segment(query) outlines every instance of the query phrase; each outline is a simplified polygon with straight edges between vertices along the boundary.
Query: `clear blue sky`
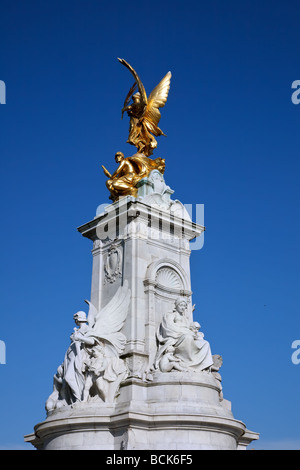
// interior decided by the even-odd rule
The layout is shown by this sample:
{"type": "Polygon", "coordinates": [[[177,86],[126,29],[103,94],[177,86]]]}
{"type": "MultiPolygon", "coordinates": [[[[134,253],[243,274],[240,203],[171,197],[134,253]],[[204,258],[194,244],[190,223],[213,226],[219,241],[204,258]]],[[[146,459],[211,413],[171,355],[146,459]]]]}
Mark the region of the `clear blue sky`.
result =
{"type": "Polygon", "coordinates": [[[159,139],[155,155],[166,158],[166,181],[175,191],[174,196],[184,203],[205,205],[205,243],[202,250],[191,252],[193,301],[197,306],[197,317],[214,352],[223,355],[224,364],[221,370],[225,398],[232,402],[234,416],[244,421],[251,430],[260,432],[261,438],[254,448],[300,448],[299,409],[300,366],[291,362],[291,343],[300,337],[299,302],[299,181],[300,107],[291,102],[291,83],[300,78],[299,2],[295,1],[263,0],[155,1],[149,2],[53,0],[49,2],[12,0],[1,6],[0,53],[0,79],[6,82],[8,104],[0,106],[1,204],[1,320],[0,337],[7,345],[7,363],[0,366],[0,448],[30,448],[23,441],[23,435],[32,432],[34,424],[45,419],[44,404],[52,389],[52,378],[68,346],[75,311],[87,308],[84,299],[89,299],[92,261],[90,242],[77,233],[77,227],[93,218],[98,205],[109,201],[101,163],[111,170],[115,168],[114,154],[118,149],[131,156],[135,149],[127,144],[128,118],[120,119],[121,106],[132,81],[128,71],[118,63],[116,57],[123,57],[135,67],[149,92],[168,71],[172,71],[171,91],[160,124],[167,136],[159,139]]]}

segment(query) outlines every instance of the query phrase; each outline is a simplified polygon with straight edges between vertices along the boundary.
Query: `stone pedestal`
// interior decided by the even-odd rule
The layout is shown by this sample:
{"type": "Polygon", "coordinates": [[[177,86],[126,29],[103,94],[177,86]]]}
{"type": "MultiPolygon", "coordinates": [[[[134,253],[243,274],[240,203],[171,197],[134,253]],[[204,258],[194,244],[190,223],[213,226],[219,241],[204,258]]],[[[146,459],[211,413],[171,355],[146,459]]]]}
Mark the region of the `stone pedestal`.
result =
{"type": "Polygon", "coordinates": [[[49,450],[103,449],[108,450],[175,450],[209,449],[213,450],[236,449],[239,442],[246,431],[246,426],[240,421],[234,419],[230,409],[230,403],[225,400],[220,401],[220,386],[211,374],[205,372],[199,373],[157,373],[151,382],[146,382],[140,379],[128,378],[121,386],[117,404],[112,405],[95,403],[78,403],[72,406],[56,410],[46,420],[35,427],[36,437],[32,436],[27,437],[37,447],[49,450]]]}
{"type": "Polygon", "coordinates": [[[80,378],[93,384],[80,396],[74,399],[67,378],[66,366],[71,363],[65,358],[62,372],[57,373],[56,386],[48,404],[48,415],[46,420],[36,425],[32,434],[24,438],[39,449],[104,449],[108,450],[129,449],[167,450],[172,449],[232,449],[243,448],[259,435],[247,431],[245,424],[233,417],[230,404],[223,396],[219,366],[210,352],[210,346],[199,332],[192,336],[193,314],[190,272],[190,240],[201,235],[205,227],[192,222],[180,201],[172,201],[170,197],[173,191],[163,183],[156,192],[152,178],[140,184],[139,198],[126,197],[108,206],[91,221],[78,228],[79,232],[93,242],[93,263],[90,308],[82,334],[86,338],[92,338],[94,342],[84,343],[75,353],[70,350],[66,357],[85,353],[80,378]],[[178,298],[185,302],[185,312],[179,314],[187,326],[182,326],[182,336],[178,333],[177,339],[163,335],[162,324],[171,317],[178,298]],[[106,378],[108,365],[96,373],[91,364],[95,357],[90,350],[100,344],[101,355],[114,373],[113,378],[106,378]],[[114,318],[115,331],[109,331],[99,324],[101,318],[114,318]],[[191,361],[194,350],[201,355],[206,349],[206,366],[201,367],[201,361],[191,361]],[[175,359],[163,367],[159,361],[169,352],[175,359]],[[65,391],[69,386],[69,396],[65,391]]]}

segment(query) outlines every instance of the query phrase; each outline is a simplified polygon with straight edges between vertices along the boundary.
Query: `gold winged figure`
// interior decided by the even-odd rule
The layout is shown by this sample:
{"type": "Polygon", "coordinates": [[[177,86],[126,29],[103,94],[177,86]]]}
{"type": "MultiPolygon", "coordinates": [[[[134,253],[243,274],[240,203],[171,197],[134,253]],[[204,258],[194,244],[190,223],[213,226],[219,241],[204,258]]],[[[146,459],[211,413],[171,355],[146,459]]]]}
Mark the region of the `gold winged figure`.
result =
{"type": "Polygon", "coordinates": [[[161,116],[159,109],[165,106],[170,88],[171,72],[168,72],[158,85],[154,88],[148,98],[145,89],[138,75],[131,65],[124,60],[119,58],[118,60],[131,72],[135,80],[126,97],[122,111],[122,119],[126,111],[130,119],[129,136],[127,142],[133,145],[137,148],[138,152],[148,157],[152,155],[153,151],[157,146],[157,142],[154,136],[158,136],[165,135],[158,126],[161,116]],[[134,94],[137,85],[139,91],[134,94]],[[132,104],[129,103],[132,97],[132,104]]]}

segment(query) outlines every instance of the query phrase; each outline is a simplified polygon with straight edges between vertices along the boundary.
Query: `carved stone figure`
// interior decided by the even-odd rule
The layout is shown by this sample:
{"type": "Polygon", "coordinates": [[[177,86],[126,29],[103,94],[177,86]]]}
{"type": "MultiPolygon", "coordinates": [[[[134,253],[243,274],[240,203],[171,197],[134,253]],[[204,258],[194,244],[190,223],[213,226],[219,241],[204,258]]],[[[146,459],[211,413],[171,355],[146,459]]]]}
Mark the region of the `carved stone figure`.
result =
{"type": "Polygon", "coordinates": [[[175,348],[172,346],[168,346],[161,357],[159,363],[159,369],[163,372],[169,372],[174,369],[179,371],[183,371],[187,369],[187,367],[182,366],[183,362],[178,358],[174,355],[175,348]]]}
{"type": "MultiPolygon", "coordinates": [[[[152,170],[148,177],[146,181],[142,180],[138,186],[140,187],[143,183],[148,186],[147,190],[145,195],[139,198],[143,201],[142,202],[151,206],[155,206],[161,209],[169,210],[171,203],[170,196],[174,191],[170,189],[170,187],[166,185],[163,175],[160,171],[156,170],[152,170]]],[[[138,193],[142,193],[141,189],[138,193]]]]}
{"type": "Polygon", "coordinates": [[[157,170],[153,170],[150,175],[149,178],[149,179],[153,184],[153,189],[154,193],[157,193],[163,195],[169,187],[170,186],[167,186],[165,182],[162,174],[157,170]]]}
{"type": "MultiPolygon", "coordinates": [[[[83,364],[83,372],[85,376],[85,382],[83,394],[83,401],[87,401],[90,395],[91,390],[94,385],[96,385],[98,379],[107,367],[107,361],[105,357],[102,343],[99,343],[88,351],[89,356],[86,359],[83,364]]],[[[102,390],[97,390],[104,402],[104,395],[102,394],[102,390]]]]}
{"type": "Polygon", "coordinates": [[[221,355],[218,355],[216,354],[212,356],[213,358],[213,364],[211,368],[212,374],[219,383],[220,389],[220,401],[224,400],[223,399],[222,384],[222,378],[219,372],[220,369],[223,363],[223,359],[221,355]]]}
{"type": "Polygon", "coordinates": [[[70,338],[71,342],[69,347],[66,352],[63,363],[58,368],[53,381],[53,391],[46,403],[46,410],[49,411],[81,400],[84,386],[84,378],[82,370],[82,364],[86,355],[85,344],[91,346],[94,342],[90,339],[84,337],[88,327],[86,323],[87,321],[85,312],[79,311],[73,317],[76,324],[80,328],[75,328],[70,338]]]}
{"type": "Polygon", "coordinates": [[[204,339],[204,335],[199,330],[200,325],[196,322],[190,322],[185,315],[187,307],[187,302],[185,298],[180,297],[175,300],[175,307],[173,311],[165,314],[159,327],[157,332],[158,350],[155,361],[154,368],[158,369],[161,359],[171,345],[174,349],[174,356],[181,361],[180,365],[192,370],[200,371],[208,369],[212,366],[213,362],[209,343],[204,339]]]}
{"type": "Polygon", "coordinates": [[[122,380],[124,380],[128,373],[128,371],[123,360],[113,354],[111,354],[106,349],[104,344],[99,343],[91,349],[89,359],[85,360],[84,365],[85,384],[83,396],[83,401],[87,401],[91,397],[97,396],[101,398],[101,401],[113,403],[116,396],[116,393],[122,380]]]}
{"type": "Polygon", "coordinates": [[[46,402],[46,403],[45,407],[47,412],[59,407],[58,403],[62,406],[66,405],[67,403],[63,398],[62,394],[63,378],[63,368],[61,364],[58,368],[56,373],[53,378],[53,391],[46,402]]]}
{"type": "Polygon", "coordinates": [[[53,391],[46,403],[46,408],[48,412],[66,405],[87,400],[95,396],[106,402],[114,402],[120,384],[125,378],[128,372],[124,361],[119,357],[125,348],[126,338],[121,331],[127,315],[130,299],[130,291],[126,280],[124,285],[120,287],[115,295],[105,307],[99,311],[88,301],[89,307],[88,318],[83,311],[75,313],[74,318],[77,326],[71,336],[71,343],[67,351],[63,362],[54,377],[53,391]]]}
{"type": "Polygon", "coordinates": [[[68,402],[81,401],[84,385],[84,378],[82,370],[82,365],[87,353],[86,352],[85,346],[91,346],[94,344],[94,340],[85,336],[88,330],[87,320],[85,312],[80,311],[74,315],[74,319],[79,328],[74,328],[74,331],[70,338],[71,339],[71,343],[66,353],[62,367],[63,367],[64,393],[63,397],[68,402]]]}
{"type": "Polygon", "coordinates": [[[171,199],[171,196],[174,192],[165,182],[163,174],[160,170],[155,169],[150,172],[148,177],[140,180],[137,185],[138,191],[138,199],[145,204],[170,213],[170,214],[187,220],[191,220],[187,211],[183,204],[178,200],[171,199]]]}

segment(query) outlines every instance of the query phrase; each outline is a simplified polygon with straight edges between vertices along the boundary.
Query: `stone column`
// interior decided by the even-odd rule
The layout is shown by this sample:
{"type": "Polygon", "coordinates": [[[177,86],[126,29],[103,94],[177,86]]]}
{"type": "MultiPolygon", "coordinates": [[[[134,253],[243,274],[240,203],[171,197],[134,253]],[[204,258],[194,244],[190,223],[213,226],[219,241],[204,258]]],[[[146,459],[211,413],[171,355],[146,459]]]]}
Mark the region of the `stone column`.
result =
{"type": "Polygon", "coordinates": [[[245,448],[251,441],[258,438],[257,434],[247,430],[245,424],[232,415],[230,402],[224,398],[219,370],[221,364],[220,356],[210,356],[210,344],[205,341],[209,364],[202,368],[201,358],[203,339],[193,320],[189,241],[203,233],[204,227],[192,222],[181,203],[170,199],[172,192],[168,186],[162,194],[153,192],[152,181],[148,180],[141,184],[139,198],[127,197],[109,205],[92,220],[78,228],[79,232],[91,241],[93,261],[90,308],[86,323],[77,335],[82,335],[82,349],[76,349],[78,355],[83,354],[83,372],[80,377],[82,381],[94,380],[88,394],[74,400],[63,391],[66,370],[57,373],[46,420],[36,425],[33,433],[24,438],[39,449],[134,449],[138,450],[231,449],[245,448]],[[91,367],[99,345],[104,358],[98,373],[91,367]],[[116,330],[108,332],[105,324],[99,326],[103,314],[109,323],[111,317],[116,316],[116,330]],[[171,362],[164,368],[156,362],[160,356],[165,360],[170,349],[171,362]],[[180,299],[184,306],[184,313],[175,307],[180,299]],[[119,301],[124,298],[124,312],[119,301]],[[104,366],[106,359],[109,365],[109,375],[107,379],[108,366],[104,366]],[[106,356],[108,350],[114,354],[106,356]]]}

